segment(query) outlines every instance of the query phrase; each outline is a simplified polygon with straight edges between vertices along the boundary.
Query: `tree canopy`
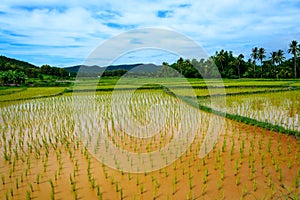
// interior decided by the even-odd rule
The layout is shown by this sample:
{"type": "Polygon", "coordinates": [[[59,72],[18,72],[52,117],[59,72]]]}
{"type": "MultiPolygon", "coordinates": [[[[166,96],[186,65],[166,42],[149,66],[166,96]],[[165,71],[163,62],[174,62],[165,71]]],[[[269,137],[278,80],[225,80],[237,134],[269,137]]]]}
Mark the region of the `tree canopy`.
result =
{"type": "Polygon", "coordinates": [[[217,77],[218,72],[216,70],[217,68],[223,78],[239,78],[243,77],[248,78],[295,78],[299,77],[299,66],[300,44],[296,41],[292,41],[289,45],[288,51],[286,52],[280,49],[277,51],[270,52],[268,57],[265,48],[254,47],[250,53],[250,57],[246,62],[244,54],[239,54],[238,56],[234,56],[232,51],[222,50],[216,53],[207,60],[203,59],[198,60],[193,58],[192,60],[180,58],[174,64],[170,64],[163,62],[159,75],[164,76],[168,71],[168,66],[178,71],[179,73],[188,78],[196,78],[200,77],[211,78],[217,77]],[[293,59],[286,59],[285,53],[293,54],[293,59]]]}

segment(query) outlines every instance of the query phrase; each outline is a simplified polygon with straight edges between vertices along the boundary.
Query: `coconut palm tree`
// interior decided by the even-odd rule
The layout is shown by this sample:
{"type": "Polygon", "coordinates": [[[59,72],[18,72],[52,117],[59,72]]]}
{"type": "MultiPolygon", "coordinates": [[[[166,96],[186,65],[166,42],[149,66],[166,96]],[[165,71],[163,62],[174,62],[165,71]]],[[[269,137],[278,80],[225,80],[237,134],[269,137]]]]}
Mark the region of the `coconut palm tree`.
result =
{"type": "Polygon", "coordinates": [[[221,65],[222,71],[224,71],[223,61],[224,62],[225,61],[224,50],[223,49],[219,52],[221,53],[216,52],[216,58],[221,65]]]}
{"type": "Polygon", "coordinates": [[[280,49],[281,50],[278,50],[276,58],[276,63],[278,63],[280,65],[285,58],[284,55],[284,51],[280,49]]]}
{"type": "Polygon", "coordinates": [[[240,79],[241,78],[240,71],[240,66],[243,61],[244,55],[243,54],[239,54],[239,55],[236,60],[237,67],[238,71],[238,75],[240,79]]]}
{"type": "Polygon", "coordinates": [[[265,54],[266,53],[264,48],[260,48],[258,51],[258,55],[257,56],[261,63],[261,78],[263,75],[263,63],[262,62],[265,57],[266,57],[265,54]]]}
{"type": "Polygon", "coordinates": [[[270,59],[271,59],[272,64],[275,65],[277,62],[277,53],[279,52],[274,51],[270,53],[271,55],[270,59]]]}
{"type": "Polygon", "coordinates": [[[179,69],[181,75],[182,75],[183,69],[183,63],[184,61],[182,57],[180,57],[177,61],[177,69],[179,69]]]}
{"type": "Polygon", "coordinates": [[[293,40],[289,45],[288,53],[293,54],[294,58],[293,56],[294,66],[294,78],[297,78],[297,57],[299,53],[300,55],[300,46],[296,40],[293,40]]]}
{"type": "Polygon", "coordinates": [[[258,55],[259,51],[257,47],[254,47],[252,50],[252,52],[250,56],[253,58],[254,64],[254,70],[255,72],[256,64],[256,60],[258,59],[258,55]]]}
{"type": "Polygon", "coordinates": [[[169,65],[167,62],[163,62],[162,65],[162,71],[165,78],[167,78],[167,74],[169,65]]]}

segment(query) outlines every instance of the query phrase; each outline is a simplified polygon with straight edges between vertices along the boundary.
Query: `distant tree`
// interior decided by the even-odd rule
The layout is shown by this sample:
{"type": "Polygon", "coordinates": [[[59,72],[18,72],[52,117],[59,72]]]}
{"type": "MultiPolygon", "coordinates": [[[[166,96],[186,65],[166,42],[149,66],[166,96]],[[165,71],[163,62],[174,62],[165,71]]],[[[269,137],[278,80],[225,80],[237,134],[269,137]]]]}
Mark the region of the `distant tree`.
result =
{"type": "Polygon", "coordinates": [[[297,58],[300,52],[300,46],[296,40],[293,40],[289,45],[288,53],[293,54],[294,70],[294,78],[297,78],[297,58]]]}
{"type": "Polygon", "coordinates": [[[284,51],[282,50],[278,50],[277,53],[276,59],[276,63],[278,63],[280,65],[283,61],[285,59],[284,55],[284,51]]]}
{"type": "Polygon", "coordinates": [[[223,73],[224,69],[223,62],[225,61],[224,50],[223,49],[219,52],[221,53],[216,52],[216,58],[219,63],[220,63],[222,71],[223,73]]]}
{"type": "Polygon", "coordinates": [[[261,79],[263,76],[263,63],[262,63],[264,58],[266,57],[265,54],[265,49],[264,48],[260,48],[258,51],[258,55],[257,56],[260,61],[261,65],[261,79]]]}
{"type": "Polygon", "coordinates": [[[169,64],[167,62],[163,62],[162,65],[162,72],[164,77],[167,78],[168,74],[168,72],[169,64]]]}
{"type": "Polygon", "coordinates": [[[250,56],[251,56],[252,59],[253,57],[254,67],[254,71],[256,71],[256,60],[258,59],[259,51],[257,47],[254,47],[252,50],[252,52],[250,56]]]}
{"type": "Polygon", "coordinates": [[[68,75],[68,71],[67,73],[66,69],[63,68],[59,68],[59,73],[60,77],[67,77],[68,75]]]}
{"type": "Polygon", "coordinates": [[[277,53],[278,52],[274,51],[270,53],[270,59],[273,65],[275,65],[277,60],[277,53]]]}
{"type": "Polygon", "coordinates": [[[183,63],[184,61],[182,57],[180,57],[177,61],[177,70],[179,70],[181,75],[183,74],[183,63]]]}
{"type": "Polygon", "coordinates": [[[42,65],[41,68],[41,73],[49,75],[53,74],[52,73],[52,67],[50,65],[46,64],[44,65],[42,65]]]}
{"type": "Polygon", "coordinates": [[[237,57],[236,62],[237,67],[238,71],[238,75],[240,79],[241,77],[241,72],[240,67],[241,65],[244,61],[243,62],[244,56],[245,55],[241,54],[237,57]]]}
{"type": "Polygon", "coordinates": [[[21,84],[25,82],[25,80],[26,76],[24,72],[21,71],[21,72],[11,70],[7,70],[9,71],[0,72],[0,83],[3,84],[21,84]]]}

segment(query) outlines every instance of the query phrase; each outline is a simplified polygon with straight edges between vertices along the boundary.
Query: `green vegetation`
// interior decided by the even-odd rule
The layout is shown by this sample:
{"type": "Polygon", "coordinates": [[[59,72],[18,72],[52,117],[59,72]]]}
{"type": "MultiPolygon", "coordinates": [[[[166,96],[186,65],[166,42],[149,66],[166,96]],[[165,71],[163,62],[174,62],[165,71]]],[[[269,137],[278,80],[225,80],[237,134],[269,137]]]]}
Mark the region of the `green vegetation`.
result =
{"type": "Polygon", "coordinates": [[[40,67],[35,66],[29,63],[10,58],[4,56],[0,56],[0,85],[22,85],[45,86],[55,86],[66,85],[66,83],[62,84],[62,83],[56,81],[60,79],[69,79],[69,74],[64,68],[52,67],[49,65],[43,65],[40,67]]]}
{"type": "MultiPolygon", "coordinates": [[[[62,95],[65,90],[65,88],[63,87],[41,87],[23,88],[7,88],[7,87],[2,89],[7,93],[8,94],[4,95],[0,95],[0,103],[1,102],[5,102],[21,100],[31,99],[47,97],[62,95]]],[[[0,90],[0,94],[1,94],[1,91],[3,90],[0,90]]]]}
{"type": "Polygon", "coordinates": [[[178,76],[176,74],[172,74],[172,71],[168,69],[170,67],[176,70],[181,74],[188,78],[214,78],[218,76],[218,70],[221,74],[222,78],[226,78],[235,79],[244,77],[245,78],[295,78],[299,77],[299,70],[297,65],[299,62],[298,57],[300,54],[300,44],[294,40],[289,44],[289,48],[287,52],[293,55],[293,59],[286,60],[283,50],[279,49],[278,51],[271,52],[269,57],[267,56],[264,48],[253,47],[251,54],[251,58],[246,61],[244,59],[245,55],[241,54],[234,56],[232,51],[226,51],[222,49],[219,53],[217,50],[215,54],[206,60],[204,59],[198,60],[194,58],[193,60],[179,58],[176,63],[170,64],[163,62],[161,69],[158,74],[162,77],[178,76]],[[256,61],[260,61],[260,65],[257,65],[256,61]]]}
{"type": "MultiPolygon", "coordinates": [[[[161,78],[147,79],[129,78],[115,89],[118,78],[101,78],[94,97],[90,79],[82,82],[82,90],[71,93],[73,88],[53,87],[0,87],[0,101],[0,113],[1,125],[0,147],[4,154],[2,162],[7,173],[1,175],[1,184],[3,188],[0,192],[1,197],[6,198],[17,197],[29,199],[38,197],[47,187],[48,193],[44,195],[51,199],[58,199],[62,197],[80,199],[87,191],[96,198],[103,199],[109,198],[120,199],[161,199],[185,197],[214,199],[228,194],[228,185],[234,186],[243,198],[253,194],[259,199],[264,196],[271,198],[281,194],[296,195],[299,187],[299,144],[294,138],[274,132],[274,130],[294,134],[298,133],[299,124],[296,119],[299,110],[300,92],[297,80],[244,79],[224,80],[227,103],[226,117],[243,123],[226,120],[226,124],[217,143],[207,157],[203,158],[198,157],[204,137],[209,129],[210,117],[220,117],[213,114],[220,114],[218,107],[212,107],[205,82],[200,79],[188,79],[188,83],[194,87],[201,109],[208,112],[199,111],[183,102],[193,105],[185,84],[178,78],[165,79],[161,78]],[[148,159],[145,154],[162,148],[174,138],[174,131],[179,128],[179,124],[172,122],[180,115],[179,110],[170,110],[171,115],[162,133],[142,140],[123,134],[118,126],[122,123],[116,117],[109,114],[109,110],[112,106],[111,95],[117,95],[122,107],[126,102],[124,96],[133,91],[130,101],[130,110],[141,125],[155,119],[148,113],[148,107],[155,105],[162,105],[167,108],[171,105],[184,104],[183,110],[190,111],[195,110],[201,114],[195,121],[201,123],[201,130],[195,129],[196,136],[194,141],[185,153],[180,154],[179,150],[172,153],[181,155],[179,159],[173,162],[170,157],[162,157],[162,161],[170,166],[150,172],[143,171],[139,174],[126,172],[123,165],[118,165],[118,157],[110,155],[120,171],[107,167],[104,163],[100,164],[93,156],[110,152],[106,142],[102,143],[100,138],[89,138],[83,145],[74,132],[80,130],[73,128],[75,124],[82,129],[94,132],[108,133],[107,140],[118,147],[135,153],[148,159]],[[95,107],[98,117],[85,118],[83,126],[81,121],[74,121],[74,109],[71,98],[84,100],[78,106],[87,114],[90,108],[87,102],[94,98],[99,106],[95,107]],[[285,117],[293,119],[289,128],[278,123],[285,121],[285,117]],[[66,192],[61,190],[62,183],[68,185],[66,192]],[[135,87],[140,84],[144,86],[133,92],[135,87]],[[268,131],[257,126],[273,130],[268,131]],[[275,112],[282,112],[279,116],[275,112]],[[181,95],[174,98],[175,94],[181,95]],[[243,111],[243,106],[248,108],[243,111]]],[[[221,80],[211,79],[207,84],[216,101],[222,97],[221,80]]],[[[149,155],[149,167],[157,167],[156,161],[149,155]]],[[[125,116],[126,111],[118,111],[118,115],[125,116]]],[[[190,125],[181,123],[180,129],[190,125]]],[[[136,161],[128,161],[128,166],[136,161]]],[[[123,122],[128,126],[128,119],[123,122]]]]}

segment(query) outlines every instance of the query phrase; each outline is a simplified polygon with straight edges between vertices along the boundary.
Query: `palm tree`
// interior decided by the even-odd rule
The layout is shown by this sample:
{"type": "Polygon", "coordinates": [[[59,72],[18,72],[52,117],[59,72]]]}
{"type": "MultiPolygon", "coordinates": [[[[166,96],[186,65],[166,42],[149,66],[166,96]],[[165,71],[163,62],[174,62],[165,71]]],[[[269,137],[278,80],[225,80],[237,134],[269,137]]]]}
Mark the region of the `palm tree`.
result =
{"type": "Polygon", "coordinates": [[[222,65],[221,66],[223,72],[224,70],[223,62],[225,61],[224,50],[223,49],[219,52],[221,53],[216,52],[217,56],[217,58],[218,62],[222,65]]]}
{"type": "Polygon", "coordinates": [[[265,57],[266,57],[265,54],[266,53],[264,48],[260,48],[258,51],[258,56],[257,54],[259,61],[260,59],[261,65],[261,79],[263,75],[263,63],[262,62],[265,57]]]}
{"type": "Polygon", "coordinates": [[[280,49],[281,50],[278,50],[276,58],[276,63],[278,63],[280,65],[285,58],[284,55],[284,51],[280,49]]]}
{"type": "Polygon", "coordinates": [[[255,72],[256,62],[257,58],[258,60],[258,55],[259,51],[257,47],[256,47],[252,49],[252,52],[250,56],[253,58],[254,64],[254,70],[255,72]]]}
{"type": "Polygon", "coordinates": [[[245,55],[241,54],[237,57],[236,62],[238,71],[238,75],[240,79],[241,78],[240,71],[240,66],[243,61],[244,56],[245,55]]]}
{"type": "Polygon", "coordinates": [[[182,57],[180,57],[177,61],[177,69],[181,70],[180,71],[181,76],[182,75],[183,67],[183,63],[184,61],[182,57]]]}
{"type": "Polygon", "coordinates": [[[296,72],[297,68],[296,70],[297,61],[297,57],[300,52],[300,46],[296,40],[293,40],[289,45],[288,53],[289,53],[293,54],[294,58],[293,56],[294,66],[294,77],[297,78],[297,70],[296,72]]]}
{"type": "Polygon", "coordinates": [[[168,68],[169,64],[167,62],[163,62],[162,65],[162,69],[165,79],[167,76],[168,68]]]}
{"type": "Polygon", "coordinates": [[[277,56],[278,52],[273,51],[272,53],[271,51],[271,58],[270,56],[272,64],[275,65],[277,62],[277,56]]]}

